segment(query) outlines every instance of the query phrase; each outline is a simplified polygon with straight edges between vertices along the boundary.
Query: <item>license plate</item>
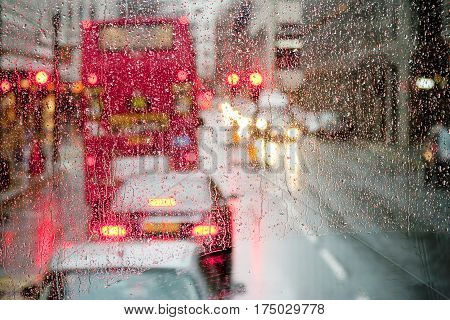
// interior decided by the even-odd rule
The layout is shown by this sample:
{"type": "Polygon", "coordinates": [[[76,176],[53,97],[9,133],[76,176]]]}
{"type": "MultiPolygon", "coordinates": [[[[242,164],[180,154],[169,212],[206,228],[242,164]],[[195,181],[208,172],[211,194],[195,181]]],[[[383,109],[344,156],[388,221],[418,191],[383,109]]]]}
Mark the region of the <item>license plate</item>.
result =
{"type": "Polygon", "coordinates": [[[143,225],[143,230],[148,233],[176,233],[180,231],[181,227],[181,225],[177,223],[157,223],[145,222],[143,225]]]}

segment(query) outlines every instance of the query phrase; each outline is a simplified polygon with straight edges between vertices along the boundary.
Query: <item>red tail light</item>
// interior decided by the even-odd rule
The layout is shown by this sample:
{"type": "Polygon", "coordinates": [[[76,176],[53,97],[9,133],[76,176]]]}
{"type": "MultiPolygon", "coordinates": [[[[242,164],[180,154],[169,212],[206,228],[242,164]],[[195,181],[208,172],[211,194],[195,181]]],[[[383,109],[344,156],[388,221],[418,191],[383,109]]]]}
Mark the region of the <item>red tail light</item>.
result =
{"type": "Polygon", "coordinates": [[[35,79],[38,84],[42,85],[46,84],[49,78],[49,76],[46,71],[40,71],[36,73],[35,79]]]}
{"type": "Polygon", "coordinates": [[[259,86],[261,85],[263,81],[263,77],[262,76],[259,72],[254,72],[250,74],[249,77],[250,84],[254,86],[259,86]]]}
{"type": "Polygon", "coordinates": [[[87,20],[83,21],[82,20],[82,24],[81,22],[83,28],[86,29],[90,28],[92,26],[92,22],[87,20]]]}
{"type": "Polygon", "coordinates": [[[87,166],[91,167],[94,166],[96,161],[94,157],[93,156],[89,156],[86,158],[86,162],[87,166]]]}
{"type": "Polygon", "coordinates": [[[218,234],[219,229],[217,226],[213,225],[198,225],[194,227],[192,232],[194,236],[200,237],[203,236],[213,236],[218,234]]]}
{"type": "Polygon", "coordinates": [[[227,83],[231,86],[236,86],[238,83],[240,79],[239,75],[235,73],[230,73],[229,75],[228,73],[227,79],[227,83]]]}
{"type": "Polygon", "coordinates": [[[202,92],[197,95],[197,102],[201,109],[206,110],[204,109],[209,109],[212,105],[212,101],[214,97],[213,93],[210,91],[205,91],[207,92],[202,92]]]}
{"type": "Polygon", "coordinates": [[[98,80],[98,78],[96,74],[95,73],[91,73],[90,74],[89,73],[87,77],[87,81],[90,85],[94,85],[97,84],[98,80]]]}
{"type": "Polygon", "coordinates": [[[186,71],[182,70],[180,70],[179,72],[178,70],[177,77],[179,81],[185,81],[188,77],[188,73],[186,71]]]}
{"type": "Polygon", "coordinates": [[[100,228],[100,232],[102,236],[107,237],[125,237],[127,233],[126,229],[124,226],[118,225],[105,225],[100,228]]]}
{"type": "Polygon", "coordinates": [[[179,19],[180,24],[185,25],[189,24],[189,18],[186,16],[181,16],[179,19]]]}
{"type": "Polygon", "coordinates": [[[11,89],[11,85],[8,80],[3,80],[0,85],[2,92],[5,93],[9,92],[11,89]]]}

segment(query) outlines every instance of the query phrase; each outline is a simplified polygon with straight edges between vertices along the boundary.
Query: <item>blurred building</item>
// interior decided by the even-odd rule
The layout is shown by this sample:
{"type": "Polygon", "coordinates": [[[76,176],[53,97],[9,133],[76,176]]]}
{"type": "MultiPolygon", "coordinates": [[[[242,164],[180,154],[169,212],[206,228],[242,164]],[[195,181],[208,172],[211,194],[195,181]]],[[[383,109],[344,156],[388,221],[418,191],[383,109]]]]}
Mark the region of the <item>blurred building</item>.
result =
{"type": "MultiPolygon", "coordinates": [[[[54,101],[53,88],[47,85],[47,78],[50,84],[52,79],[51,75],[53,55],[53,35],[52,20],[54,12],[47,10],[54,6],[54,1],[49,0],[41,1],[4,1],[0,1],[0,42],[1,46],[0,57],[0,155],[3,164],[1,176],[9,175],[10,179],[9,185],[19,184],[25,170],[24,152],[32,139],[49,142],[52,137],[52,132],[54,124],[54,101]],[[35,79],[39,71],[42,76],[40,85],[35,79]]],[[[9,187],[2,183],[4,189],[9,187]]]]}
{"type": "Polygon", "coordinates": [[[44,68],[51,71],[53,33],[52,32],[52,13],[46,9],[53,6],[51,0],[38,1],[12,0],[4,0],[0,2],[1,18],[1,62],[0,66],[2,70],[18,70],[34,69],[36,70],[44,68]]]}
{"type": "Polygon", "coordinates": [[[267,86],[280,87],[284,90],[293,93],[295,103],[305,111],[338,110],[352,116],[356,124],[356,137],[363,140],[396,143],[406,146],[411,142],[420,141],[435,122],[448,121],[449,1],[439,0],[431,2],[426,0],[295,0],[290,1],[258,0],[234,0],[221,8],[220,18],[217,22],[216,46],[217,50],[217,77],[230,68],[237,70],[257,68],[264,74],[267,86]],[[418,88],[417,81],[433,84],[432,88],[418,88]]]}
{"type": "Polygon", "coordinates": [[[302,1],[283,0],[279,1],[269,0],[252,0],[253,9],[249,29],[252,37],[256,39],[258,45],[262,50],[258,58],[261,62],[260,67],[266,76],[268,82],[275,87],[280,87],[286,91],[296,90],[301,84],[303,80],[303,73],[301,61],[301,57],[303,44],[303,14],[302,1]]]}
{"type": "Polygon", "coordinates": [[[372,141],[383,141],[408,145],[410,141],[420,140],[431,124],[430,115],[443,113],[446,106],[443,97],[448,94],[448,86],[436,86],[431,90],[419,89],[416,85],[417,77],[448,79],[448,44],[446,49],[441,40],[445,30],[442,26],[442,18],[445,12],[441,1],[431,2],[419,0],[406,1],[400,0],[350,0],[346,1],[314,0],[304,0],[303,5],[305,30],[303,53],[303,61],[305,68],[304,84],[300,92],[301,106],[307,110],[336,109],[351,113],[357,120],[358,129],[357,134],[360,138],[372,141]]]}
{"type": "Polygon", "coordinates": [[[236,0],[229,2],[227,6],[222,6],[217,23],[216,43],[217,51],[217,68],[218,76],[230,69],[241,71],[257,70],[264,75],[264,87],[279,87],[287,91],[294,91],[302,84],[303,74],[301,60],[301,49],[303,45],[302,37],[303,33],[301,1],[247,0],[236,0]]]}
{"type": "Polygon", "coordinates": [[[258,49],[257,42],[250,36],[249,27],[252,9],[253,11],[252,3],[248,1],[230,1],[225,5],[221,6],[218,11],[218,18],[216,21],[214,46],[216,49],[215,55],[216,59],[216,85],[225,85],[227,75],[232,72],[236,72],[240,74],[253,68],[254,63],[262,51],[258,49]]]}

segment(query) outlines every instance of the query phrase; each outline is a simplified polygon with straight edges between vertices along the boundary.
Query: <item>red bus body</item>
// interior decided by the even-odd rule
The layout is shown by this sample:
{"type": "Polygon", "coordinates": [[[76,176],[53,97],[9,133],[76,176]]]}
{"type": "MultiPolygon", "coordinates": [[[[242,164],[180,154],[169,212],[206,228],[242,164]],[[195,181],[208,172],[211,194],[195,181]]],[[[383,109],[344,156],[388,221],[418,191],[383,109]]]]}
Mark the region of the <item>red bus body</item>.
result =
{"type": "Polygon", "coordinates": [[[195,168],[198,162],[197,128],[199,123],[199,109],[196,102],[199,81],[196,76],[194,49],[188,25],[185,20],[169,19],[139,18],[96,22],[84,22],[82,26],[82,80],[84,87],[84,113],[83,130],[85,149],[85,188],[87,201],[92,204],[105,202],[115,189],[112,174],[112,163],[115,158],[124,156],[161,155],[166,156],[171,170],[187,170],[195,168]],[[146,41],[154,45],[149,47],[145,45],[146,41]]]}

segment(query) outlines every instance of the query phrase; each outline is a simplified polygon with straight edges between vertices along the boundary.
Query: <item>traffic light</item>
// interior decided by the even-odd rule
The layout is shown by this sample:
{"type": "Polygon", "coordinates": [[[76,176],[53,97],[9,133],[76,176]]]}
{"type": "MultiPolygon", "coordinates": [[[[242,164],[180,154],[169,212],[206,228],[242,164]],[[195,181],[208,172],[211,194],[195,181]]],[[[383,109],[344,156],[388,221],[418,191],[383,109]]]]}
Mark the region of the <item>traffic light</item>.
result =
{"type": "Polygon", "coordinates": [[[227,83],[230,88],[230,92],[232,96],[235,96],[237,92],[237,88],[239,84],[240,78],[238,74],[233,72],[232,72],[228,74],[226,79],[227,81],[227,83]]]}
{"type": "Polygon", "coordinates": [[[250,84],[254,87],[257,87],[262,85],[263,79],[262,75],[258,72],[254,72],[250,74],[249,77],[250,84]]]}
{"type": "Polygon", "coordinates": [[[240,79],[239,75],[235,73],[229,73],[227,77],[227,83],[231,86],[237,86],[240,79]]]}
{"type": "Polygon", "coordinates": [[[256,103],[259,98],[259,94],[260,96],[261,89],[263,82],[263,77],[260,73],[256,71],[249,74],[249,78],[250,90],[251,99],[256,103]]]}
{"type": "Polygon", "coordinates": [[[36,83],[40,85],[44,85],[48,82],[49,78],[49,76],[47,72],[42,70],[40,71],[38,71],[35,76],[36,83]]]}

